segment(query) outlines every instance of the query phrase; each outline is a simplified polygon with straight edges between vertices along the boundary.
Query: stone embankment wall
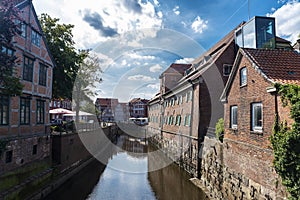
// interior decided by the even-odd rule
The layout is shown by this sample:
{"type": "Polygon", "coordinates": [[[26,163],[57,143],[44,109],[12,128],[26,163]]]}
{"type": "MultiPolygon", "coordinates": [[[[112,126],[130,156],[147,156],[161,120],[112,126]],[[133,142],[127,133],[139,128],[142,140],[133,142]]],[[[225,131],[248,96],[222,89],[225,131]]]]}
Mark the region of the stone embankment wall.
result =
{"type": "Polygon", "coordinates": [[[223,144],[214,138],[205,137],[204,145],[202,153],[201,178],[202,182],[207,189],[211,199],[258,199],[258,200],[262,199],[273,200],[286,199],[287,194],[286,194],[284,189],[280,182],[280,179],[272,166],[272,152],[261,149],[259,151],[252,146],[246,146],[243,144],[235,144],[230,141],[225,140],[223,144]],[[264,159],[263,155],[270,158],[269,159],[264,159]]]}

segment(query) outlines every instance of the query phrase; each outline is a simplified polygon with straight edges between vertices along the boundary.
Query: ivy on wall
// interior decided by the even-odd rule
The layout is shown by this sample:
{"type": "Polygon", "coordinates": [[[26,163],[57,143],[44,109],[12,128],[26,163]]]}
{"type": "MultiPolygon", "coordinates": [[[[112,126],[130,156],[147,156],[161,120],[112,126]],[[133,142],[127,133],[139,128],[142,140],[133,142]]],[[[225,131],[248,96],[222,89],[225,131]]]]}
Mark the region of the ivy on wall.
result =
{"type": "Polygon", "coordinates": [[[275,117],[275,122],[273,128],[273,134],[271,137],[271,143],[273,147],[274,155],[274,166],[277,173],[281,176],[283,185],[286,186],[287,190],[290,195],[289,199],[293,200],[300,199],[300,86],[296,85],[284,85],[276,84],[275,86],[280,96],[284,106],[290,106],[290,115],[294,122],[291,127],[288,127],[286,122],[279,122],[279,118],[277,113],[275,117]]]}

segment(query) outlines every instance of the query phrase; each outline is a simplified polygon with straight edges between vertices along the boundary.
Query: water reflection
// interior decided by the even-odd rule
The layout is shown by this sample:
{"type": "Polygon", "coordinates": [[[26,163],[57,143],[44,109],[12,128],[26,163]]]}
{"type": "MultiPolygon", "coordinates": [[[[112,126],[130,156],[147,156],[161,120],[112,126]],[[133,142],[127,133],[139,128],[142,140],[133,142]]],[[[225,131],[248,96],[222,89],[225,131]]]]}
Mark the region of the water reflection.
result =
{"type": "Polygon", "coordinates": [[[147,172],[147,169],[156,165],[156,163],[168,158],[163,156],[159,158],[157,157],[148,156],[147,152],[156,150],[148,144],[148,143],[142,140],[133,138],[128,136],[123,135],[118,138],[117,147],[112,146],[111,149],[112,155],[105,169],[101,175],[97,172],[99,166],[94,165],[93,168],[84,169],[85,173],[76,175],[76,177],[73,177],[69,184],[63,186],[57,194],[53,199],[70,199],[75,200],[79,199],[98,200],[142,200],[140,199],[151,200],[153,199],[166,200],[172,199],[177,200],[182,200],[186,199],[191,200],[196,199],[198,200],[205,199],[205,194],[188,180],[190,177],[186,172],[180,169],[177,165],[173,164],[160,170],[151,172],[147,172]],[[92,182],[94,184],[92,189],[88,186],[92,182]],[[77,183],[80,187],[74,187],[77,183]],[[91,181],[96,178],[97,181],[91,181]],[[87,190],[90,192],[82,192],[87,190]],[[78,192],[83,194],[79,195],[78,192]]]}

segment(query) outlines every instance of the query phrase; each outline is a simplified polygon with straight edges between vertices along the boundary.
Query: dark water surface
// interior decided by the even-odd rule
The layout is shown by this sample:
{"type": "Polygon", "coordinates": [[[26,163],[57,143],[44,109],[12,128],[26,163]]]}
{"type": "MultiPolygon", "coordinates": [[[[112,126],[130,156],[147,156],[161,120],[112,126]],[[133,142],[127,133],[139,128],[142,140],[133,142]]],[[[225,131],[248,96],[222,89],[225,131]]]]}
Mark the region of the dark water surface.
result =
{"type": "Polygon", "coordinates": [[[148,166],[152,164],[155,160],[149,159],[146,153],[154,148],[143,141],[122,135],[118,139],[118,145],[121,149],[114,150],[107,166],[95,160],[85,168],[77,174],[46,198],[46,200],[86,200],[84,199],[93,200],[153,200],[157,199],[162,200],[199,200],[206,199],[203,192],[189,181],[190,176],[176,165],[172,164],[162,169],[151,172],[147,172],[148,166]]]}

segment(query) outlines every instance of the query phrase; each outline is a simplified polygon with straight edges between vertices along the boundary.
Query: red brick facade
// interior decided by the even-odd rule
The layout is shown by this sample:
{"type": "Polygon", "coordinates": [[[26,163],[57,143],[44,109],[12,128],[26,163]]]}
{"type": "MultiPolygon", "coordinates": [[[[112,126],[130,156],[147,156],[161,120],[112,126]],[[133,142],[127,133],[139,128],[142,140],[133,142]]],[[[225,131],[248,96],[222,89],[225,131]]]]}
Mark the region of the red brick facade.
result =
{"type": "MultiPolygon", "coordinates": [[[[300,62],[290,62],[295,58],[296,61],[298,56],[291,51],[269,50],[240,49],[230,79],[223,93],[222,100],[226,102],[224,119],[225,131],[223,156],[224,166],[231,173],[243,174],[241,175],[253,184],[244,187],[250,188],[253,187],[256,192],[252,193],[252,198],[258,198],[262,196],[268,196],[272,199],[285,196],[285,192],[280,182],[280,178],[276,173],[273,167],[273,153],[270,141],[276,113],[278,112],[280,121],[287,121],[289,125],[293,122],[289,115],[290,112],[288,107],[283,107],[280,96],[276,95],[274,84],[276,82],[282,83],[297,82],[297,78],[292,76],[292,73],[288,73],[288,66],[283,67],[283,65],[288,65],[289,62],[293,63],[291,67],[297,67],[300,62]],[[252,109],[253,103],[260,103],[262,106],[261,129],[253,129],[253,118],[255,114],[252,109]],[[232,127],[232,114],[231,107],[237,105],[237,125],[232,127]],[[245,85],[241,85],[241,72],[244,68],[247,72],[247,80],[245,85]],[[266,60],[266,53],[270,59],[273,55],[275,59],[266,60]]],[[[247,193],[247,189],[243,192],[247,193]]]]}
{"type": "Polygon", "coordinates": [[[50,157],[49,117],[49,104],[52,94],[52,81],[54,64],[47,46],[37,17],[31,1],[24,0],[20,2],[16,5],[21,11],[22,22],[25,27],[24,35],[19,35],[14,37],[13,42],[14,53],[17,57],[19,61],[17,68],[17,74],[20,78],[24,88],[21,96],[9,97],[8,105],[9,111],[8,119],[7,123],[0,125],[0,139],[7,142],[5,149],[1,156],[0,163],[0,175],[6,171],[13,169],[36,160],[42,160],[50,157]],[[33,62],[32,69],[32,71],[24,66],[29,62],[33,62]],[[12,150],[12,159],[7,159],[10,153],[12,150]]]}

